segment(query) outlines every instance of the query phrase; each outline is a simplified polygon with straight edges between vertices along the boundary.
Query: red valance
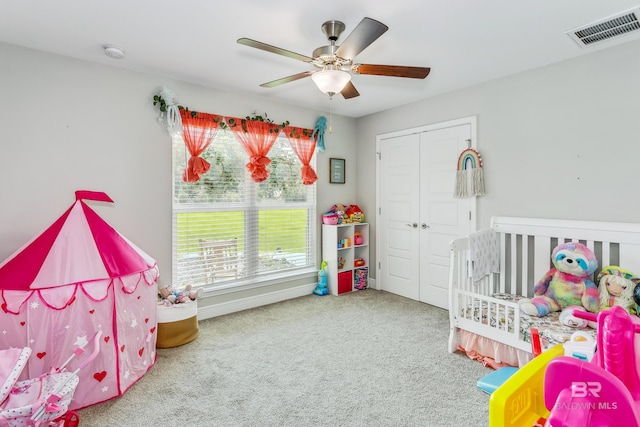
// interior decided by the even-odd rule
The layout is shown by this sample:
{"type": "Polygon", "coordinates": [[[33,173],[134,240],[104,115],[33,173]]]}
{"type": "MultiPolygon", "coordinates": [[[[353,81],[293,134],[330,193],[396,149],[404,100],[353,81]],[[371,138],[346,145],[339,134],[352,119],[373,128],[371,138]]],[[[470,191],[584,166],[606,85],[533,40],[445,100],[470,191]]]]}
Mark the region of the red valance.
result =
{"type": "Polygon", "coordinates": [[[289,126],[282,129],[288,139],[293,150],[302,164],[301,173],[302,180],[304,185],[310,185],[317,181],[317,176],[310,164],[316,145],[316,139],[313,135],[313,130],[289,126]]]}
{"type": "Polygon", "coordinates": [[[183,181],[188,182],[195,182],[199,180],[202,175],[209,171],[210,165],[207,161],[200,156],[209,146],[215,137],[222,121],[222,116],[213,114],[192,112],[187,110],[181,109],[180,111],[182,122],[184,142],[191,156],[188,161],[187,166],[183,172],[183,181]]]}
{"type": "Polygon", "coordinates": [[[261,121],[228,117],[226,121],[229,128],[234,134],[251,160],[245,165],[247,169],[251,174],[253,182],[260,182],[265,181],[268,177],[270,172],[266,167],[272,162],[267,156],[279,134],[282,125],[261,121]]]}

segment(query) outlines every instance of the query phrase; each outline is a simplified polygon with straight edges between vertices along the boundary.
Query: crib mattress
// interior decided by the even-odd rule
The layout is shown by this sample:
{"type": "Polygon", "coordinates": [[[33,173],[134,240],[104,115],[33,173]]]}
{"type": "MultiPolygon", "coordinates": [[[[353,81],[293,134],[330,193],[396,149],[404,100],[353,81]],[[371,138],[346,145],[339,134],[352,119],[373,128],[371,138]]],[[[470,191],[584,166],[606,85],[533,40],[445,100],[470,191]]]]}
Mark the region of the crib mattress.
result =
{"type": "MultiPolygon", "coordinates": [[[[558,344],[561,344],[569,340],[571,336],[577,329],[560,324],[559,319],[560,312],[555,312],[543,317],[530,316],[523,313],[520,314],[520,337],[526,342],[531,342],[530,332],[531,328],[537,328],[540,334],[542,349],[545,350],[558,344]]],[[[506,324],[506,329],[512,333],[514,325],[513,313],[496,312],[496,310],[484,304],[480,306],[476,305],[470,306],[464,308],[466,318],[472,316],[475,321],[493,326],[506,324]]],[[[517,295],[500,293],[491,296],[495,298],[516,302],[524,297],[517,295]]],[[[593,336],[595,340],[597,330],[590,328],[583,329],[593,336]]]]}

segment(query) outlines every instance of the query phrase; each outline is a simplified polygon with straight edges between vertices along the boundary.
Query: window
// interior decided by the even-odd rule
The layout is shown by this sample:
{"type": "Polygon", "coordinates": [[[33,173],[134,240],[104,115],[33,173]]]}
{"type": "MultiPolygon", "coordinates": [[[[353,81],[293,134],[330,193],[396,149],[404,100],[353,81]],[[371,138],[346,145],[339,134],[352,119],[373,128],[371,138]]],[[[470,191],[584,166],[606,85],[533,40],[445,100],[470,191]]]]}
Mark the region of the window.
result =
{"type": "Polygon", "coordinates": [[[271,172],[267,180],[259,183],[253,182],[245,167],[247,156],[230,130],[220,130],[212,143],[201,156],[211,164],[211,169],[195,183],[183,183],[182,173],[189,155],[181,138],[174,138],[173,143],[173,282],[179,287],[189,284],[214,289],[220,289],[247,285],[308,271],[316,268],[316,185],[303,185],[300,175],[301,165],[285,136],[279,136],[268,155],[272,162],[268,167],[271,172]]]}

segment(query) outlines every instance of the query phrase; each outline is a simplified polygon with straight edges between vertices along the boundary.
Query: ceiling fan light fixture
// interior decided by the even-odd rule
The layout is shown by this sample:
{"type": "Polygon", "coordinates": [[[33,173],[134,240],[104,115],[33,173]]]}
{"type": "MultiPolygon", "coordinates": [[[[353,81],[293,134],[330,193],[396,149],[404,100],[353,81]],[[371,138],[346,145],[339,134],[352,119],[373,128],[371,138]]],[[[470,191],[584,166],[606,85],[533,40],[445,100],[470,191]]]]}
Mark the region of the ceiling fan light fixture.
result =
{"type": "Polygon", "coordinates": [[[320,91],[329,95],[330,97],[337,93],[340,93],[351,79],[351,75],[347,72],[333,69],[325,69],[314,73],[310,76],[320,91]]]}

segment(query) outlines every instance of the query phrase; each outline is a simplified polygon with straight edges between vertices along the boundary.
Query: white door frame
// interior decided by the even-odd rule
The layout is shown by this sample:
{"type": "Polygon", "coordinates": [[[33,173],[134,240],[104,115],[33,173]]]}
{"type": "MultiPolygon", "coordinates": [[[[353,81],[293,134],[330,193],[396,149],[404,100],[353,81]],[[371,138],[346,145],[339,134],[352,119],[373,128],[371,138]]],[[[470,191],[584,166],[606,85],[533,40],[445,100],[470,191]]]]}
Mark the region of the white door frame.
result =
{"type": "MultiPolygon", "coordinates": [[[[376,137],[376,213],[378,218],[381,211],[381,188],[380,177],[381,173],[380,166],[381,141],[385,139],[423,132],[436,130],[468,124],[471,129],[471,147],[477,150],[477,115],[467,117],[426,125],[378,135],[376,137]]],[[[380,275],[380,237],[381,233],[380,226],[380,221],[376,220],[376,273],[375,290],[381,290],[382,283],[380,275]]],[[[477,231],[477,198],[473,198],[475,199],[471,204],[471,214],[473,218],[472,225],[472,231],[477,231]]]]}

